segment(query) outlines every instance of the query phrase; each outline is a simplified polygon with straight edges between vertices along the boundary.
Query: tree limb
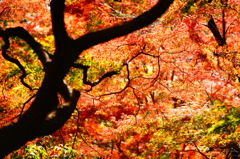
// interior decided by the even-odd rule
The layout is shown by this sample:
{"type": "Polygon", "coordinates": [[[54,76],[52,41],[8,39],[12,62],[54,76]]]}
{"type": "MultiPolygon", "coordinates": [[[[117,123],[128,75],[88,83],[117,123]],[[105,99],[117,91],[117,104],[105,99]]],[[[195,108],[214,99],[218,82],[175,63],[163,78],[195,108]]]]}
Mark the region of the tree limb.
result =
{"type": "Polygon", "coordinates": [[[50,62],[49,54],[48,54],[46,50],[43,49],[42,45],[33,38],[24,28],[20,27],[15,27],[17,28],[9,28],[1,32],[0,36],[2,36],[5,42],[6,43],[10,37],[12,37],[16,36],[24,40],[34,51],[37,55],[43,66],[45,67],[45,64],[49,62],[50,62]]]}
{"type": "Polygon", "coordinates": [[[61,44],[65,41],[70,39],[66,31],[65,26],[64,20],[64,16],[65,0],[52,0],[50,4],[51,8],[52,23],[54,38],[55,36],[55,43],[56,47],[61,47],[61,44]]]}
{"type": "Polygon", "coordinates": [[[87,78],[87,72],[90,67],[88,66],[87,66],[80,64],[74,64],[73,67],[83,69],[83,83],[87,85],[90,85],[92,87],[96,86],[98,84],[103,80],[108,77],[112,77],[111,76],[119,74],[119,72],[117,71],[111,71],[106,73],[101,77],[97,80],[93,82],[88,81],[87,78]]]}
{"type": "Polygon", "coordinates": [[[153,22],[163,14],[164,14],[169,7],[173,2],[175,0],[160,0],[156,5],[149,10],[144,13],[140,15],[136,18],[120,25],[115,26],[102,30],[94,32],[89,33],[75,40],[75,46],[79,46],[80,44],[84,43],[83,49],[86,49],[92,46],[96,45],[100,43],[106,42],[110,40],[121,36],[126,35],[142,28],[147,26],[153,22]]]}
{"type": "Polygon", "coordinates": [[[19,60],[16,59],[11,57],[7,54],[7,51],[10,46],[9,37],[3,36],[2,36],[5,43],[2,47],[2,55],[4,58],[5,59],[8,61],[13,63],[17,65],[20,70],[22,71],[22,75],[19,77],[22,84],[29,89],[32,90],[31,86],[27,84],[24,80],[24,79],[27,75],[27,74],[24,67],[23,66],[19,61],[19,60]]]}
{"type": "MultiPolygon", "coordinates": [[[[226,45],[226,40],[224,36],[223,38],[219,31],[218,27],[217,27],[215,22],[212,16],[211,17],[211,18],[208,22],[207,28],[208,27],[210,29],[216,40],[219,46],[221,46],[226,45]]],[[[222,31],[225,32],[225,30],[222,31]]]]}

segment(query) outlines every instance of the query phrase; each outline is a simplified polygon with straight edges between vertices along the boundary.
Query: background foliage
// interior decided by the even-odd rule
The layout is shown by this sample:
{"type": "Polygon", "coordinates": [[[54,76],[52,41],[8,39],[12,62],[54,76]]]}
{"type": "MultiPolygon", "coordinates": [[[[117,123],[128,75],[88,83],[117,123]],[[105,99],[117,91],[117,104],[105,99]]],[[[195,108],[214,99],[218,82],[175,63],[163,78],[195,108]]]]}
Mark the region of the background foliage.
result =
{"type": "MultiPolygon", "coordinates": [[[[33,140],[14,153],[10,154],[8,158],[114,158],[233,158],[240,155],[240,97],[239,93],[240,89],[240,51],[240,6],[238,0],[176,0],[166,14],[151,25],[133,33],[90,48],[83,53],[77,62],[89,66],[88,77],[89,81],[95,81],[105,73],[113,70],[119,73],[110,78],[105,79],[98,85],[92,88],[82,83],[83,71],[73,68],[68,74],[65,79],[72,87],[81,91],[81,97],[78,103],[77,109],[62,129],[51,135],[33,140]],[[221,39],[217,38],[209,26],[209,21],[212,17],[215,23],[215,31],[220,33],[221,39]],[[225,40],[225,44],[221,45],[221,40],[225,40]]],[[[25,111],[31,103],[32,97],[41,84],[44,74],[42,67],[32,49],[22,40],[18,38],[12,38],[9,53],[12,57],[17,58],[26,69],[28,75],[24,81],[35,89],[30,91],[20,83],[19,77],[21,73],[19,68],[0,57],[1,65],[0,81],[1,85],[0,108],[1,126],[17,121],[19,114],[25,111]]],[[[68,33],[73,38],[127,21],[147,10],[157,2],[153,0],[67,0],[65,11],[65,22],[68,33]]],[[[3,0],[0,4],[0,25],[2,29],[19,26],[25,27],[44,47],[50,53],[54,52],[54,38],[52,34],[48,0],[42,1],[37,0],[25,1],[3,0]]],[[[4,45],[2,39],[0,45],[4,45]]]]}

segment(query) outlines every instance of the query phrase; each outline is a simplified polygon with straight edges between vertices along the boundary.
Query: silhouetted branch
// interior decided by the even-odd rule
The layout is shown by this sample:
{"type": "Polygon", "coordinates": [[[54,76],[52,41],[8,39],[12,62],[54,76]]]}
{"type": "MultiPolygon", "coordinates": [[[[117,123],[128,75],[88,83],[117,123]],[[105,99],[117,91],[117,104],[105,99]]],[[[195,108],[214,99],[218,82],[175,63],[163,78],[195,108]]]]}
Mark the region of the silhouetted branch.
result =
{"type": "Polygon", "coordinates": [[[37,55],[43,66],[48,62],[50,62],[49,53],[45,50],[43,49],[42,45],[33,38],[24,28],[20,27],[15,27],[17,28],[9,28],[1,32],[0,37],[1,35],[4,39],[4,41],[7,41],[10,37],[14,37],[16,36],[24,40],[33,50],[37,55]]]}
{"type": "Polygon", "coordinates": [[[96,86],[98,84],[103,80],[108,77],[113,77],[111,76],[116,75],[120,73],[117,71],[111,71],[106,73],[101,77],[97,80],[93,82],[88,81],[87,78],[87,72],[90,67],[91,66],[87,66],[80,64],[73,64],[72,66],[76,68],[84,69],[83,70],[83,83],[87,85],[90,85],[92,87],[96,86]]]}
{"type": "Polygon", "coordinates": [[[110,40],[133,32],[147,26],[153,22],[163,14],[164,14],[169,7],[173,2],[175,0],[160,0],[156,5],[149,10],[144,13],[140,15],[136,18],[120,25],[115,26],[102,30],[94,32],[89,33],[75,40],[75,46],[78,46],[84,43],[85,44],[82,49],[85,49],[98,44],[101,43],[106,42],[110,40]]]}
{"type": "MultiPolygon", "coordinates": [[[[9,57],[6,52],[9,47],[9,37],[13,36],[17,36],[23,39],[31,46],[38,56],[44,67],[45,75],[42,84],[37,93],[35,98],[30,107],[22,116],[17,123],[0,128],[0,158],[2,158],[13,151],[19,148],[27,142],[34,139],[39,136],[47,135],[56,131],[69,119],[76,106],[78,100],[80,96],[80,92],[73,90],[64,82],[64,78],[69,71],[73,64],[78,58],[82,51],[90,47],[130,33],[151,24],[165,12],[173,1],[174,0],[160,0],[153,8],[134,19],[126,23],[100,31],[89,33],[75,40],[71,39],[67,34],[64,23],[64,14],[65,0],[51,0],[51,9],[53,29],[56,49],[51,61],[48,53],[43,49],[41,44],[35,41],[34,39],[27,31],[20,27],[8,29],[4,31],[0,29],[0,36],[2,36],[6,42],[3,48],[3,55],[15,63],[18,63],[9,57]],[[59,106],[58,96],[59,92],[63,97],[65,101],[64,105],[59,106]]],[[[118,73],[117,71],[112,71],[105,74],[95,82],[87,82],[87,73],[89,66],[81,66],[83,70],[84,74],[83,82],[92,86],[94,86],[99,83],[104,79],[118,73]]],[[[129,65],[127,62],[122,66],[126,66],[127,72],[127,82],[125,87],[120,92],[122,92],[130,86],[130,76],[129,65]]],[[[19,63],[18,67],[22,68],[23,75],[25,70],[19,63]]]]}
{"type": "MultiPolygon", "coordinates": [[[[211,18],[208,22],[207,28],[208,27],[210,29],[214,36],[219,46],[220,46],[226,45],[225,33],[223,34],[224,36],[223,38],[220,33],[218,28],[217,27],[215,22],[214,21],[213,17],[211,15],[211,18]]],[[[225,32],[225,30],[222,31],[225,32]]]]}
{"type": "Polygon", "coordinates": [[[8,61],[13,63],[17,65],[20,70],[22,71],[22,75],[19,77],[22,84],[29,89],[32,90],[31,86],[27,84],[24,80],[24,79],[27,75],[27,74],[24,67],[23,66],[19,61],[19,60],[16,59],[11,57],[8,55],[7,54],[7,50],[10,46],[9,38],[5,36],[3,36],[4,43],[5,43],[2,47],[2,55],[4,58],[5,59],[8,61]]]}
{"type": "Polygon", "coordinates": [[[69,36],[67,34],[65,27],[64,20],[64,16],[65,0],[52,0],[50,4],[51,8],[52,23],[54,38],[55,36],[55,43],[56,47],[60,47],[63,42],[67,40],[70,40],[69,36]]]}

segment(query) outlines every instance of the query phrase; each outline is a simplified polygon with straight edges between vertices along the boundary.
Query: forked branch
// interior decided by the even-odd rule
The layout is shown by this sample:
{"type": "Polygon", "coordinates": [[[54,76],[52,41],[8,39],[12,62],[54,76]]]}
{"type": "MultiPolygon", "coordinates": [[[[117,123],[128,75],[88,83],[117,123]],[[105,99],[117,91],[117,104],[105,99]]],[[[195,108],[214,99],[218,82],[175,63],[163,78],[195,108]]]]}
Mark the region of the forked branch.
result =
{"type": "Polygon", "coordinates": [[[83,71],[83,83],[92,87],[96,86],[98,84],[103,80],[108,77],[113,77],[111,76],[116,75],[120,73],[117,71],[111,71],[106,73],[97,80],[93,82],[88,81],[87,78],[88,74],[87,76],[88,68],[89,70],[90,66],[86,66],[81,64],[74,64],[73,67],[82,69],[83,71]]]}

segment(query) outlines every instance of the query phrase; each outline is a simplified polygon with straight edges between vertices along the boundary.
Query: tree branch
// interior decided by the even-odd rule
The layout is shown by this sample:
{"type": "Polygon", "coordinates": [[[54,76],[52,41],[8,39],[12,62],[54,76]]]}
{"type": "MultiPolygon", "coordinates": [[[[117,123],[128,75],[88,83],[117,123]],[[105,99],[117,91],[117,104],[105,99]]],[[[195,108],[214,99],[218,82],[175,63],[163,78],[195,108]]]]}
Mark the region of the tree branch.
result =
{"type": "Polygon", "coordinates": [[[147,26],[153,22],[163,14],[164,14],[169,7],[173,2],[175,0],[160,0],[156,5],[149,10],[132,20],[125,23],[102,30],[96,32],[92,32],[85,35],[75,40],[75,46],[83,50],[100,43],[106,42],[110,40],[121,36],[126,35],[142,28],[147,26]],[[84,43],[85,45],[80,48],[79,47],[84,43]]]}
{"type": "Polygon", "coordinates": [[[42,45],[35,40],[24,28],[20,27],[15,27],[17,28],[9,28],[5,30],[0,30],[0,36],[3,37],[3,40],[5,44],[2,47],[2,54],[5,59],[17,65],[20,70],[22,71],[22,75],[19,77],[23,85],[31,90],[33,89],[24,81],[24,79],[27,75],[27,74],[24,67],[22,65],[17,59],[10,57],[7,53],[7,51],[10,46],[9,38],[15,36],[19,36],[17,37],[21,38],[27,42],[37,55],[41,62],[44,68],[45,68],[47,63],[51,61],[50,60],[48,53],[43,49],[42,45]]]}
{"type": "MultiPolygon", "coordinates": [[[[211,18],[208,22],[207,28],[208,27],[210,29],[216,40],[219,46],[221,46],[226,45],[226,41],[225,37],[222,37],[220,33],[218,28],[217,27],[215,22],[214,21],[213,17],[211,15],[211,18]]],[[[225,32],[225,30],[222,31],[225,32]]]]}
{"type": "Polygon", "coordinates": [[[65,26],[64,20],[64,16],[65,0],[52,0],[50,4],[51,8],[52,23],[54,38],[55,36],[55,41],[56,47],[61,47],[61,44],[65,41],[70,39],[66,31],[65,26]]]}
{"type": "Polygon", "coordinates": [[[4,43],[5,43],[2,47],[2,55],[4,58],[5,59],[8,61],[13,63],[17,65],[20,70],[22,71],[22,75],[19,77],[22,84],[29,89],[32,90],[31,86],[27,84],[24,80],[24,79],[27,75],[27,74],[24,67],[23,66],[19,61],[19,60],[16,59],[11,57],[7,54],[7,51],[10,46],[10,43],[8,37],[4,36],[3,37],[4,43]]]}
{"type": "Polygon", "coordinates": [[[97,80],[93,82],[88,81],[87,78],[87,72],[90,67],[88,66],[87,66],[80,64],[74,64],[73,67],[83,69],[83,83],[87,85],[90,85],[92,87],[96,86],[98,84],[103,80],[108,77],[112,77],[111,76],[119,74],[119,72],[117,71],[111,71],[106,73],[101,77],[97,80]]]}
{"type": "MultiPolygon", "coordinates": [[[[103,30],[87,34],[75,40],[71,39],[67,34],[64,23],[64,4],[65,0],[52,0],[51,4],[52,22],[56,48],[54,56],[51,61],[48,54],[43,50],[41,44],[37,43],[31,35],[27,31],[22,28],[14,28],[3,31],[0,28],[0,35],[5,37],[6,41],[11,36],[18,36],[26,41],[33,49],[37,54],[42,63],[45,68],[47,66],[42,84],[37,93],[36,97],[29,108],[22,116],[17,123],[1,128],[0,129],[0,158],[19,148],[27,142],[41,135],[46,135],[55,131],[60,128],[71,115],[75,108],[80,94],[79,92],[73,90],[64,83],[63,79],[72,66],[75,60],[79,58],[79,54],[84,50],[90,47],[130,33],[150,24],[163,14],[168,8],[173,1],[174,0],[162,0],[156,4],[153,8],[134,19],[126,23],[103,30]],[[66,103],[60,107],[58,105],[58,92],[62,95],[66,103]],[[45,65],[50,61],[49,65],[45,65]]],[[[95,85],[105,78],[117,73],[113,71],[107,73],[101,77],[98,81],[91,83],[91,85],[95,85]]],[[[130,85],[130,75],[127,62],[126,64],[128,75],[127,74],[128,83],[122,91],[130,85]]],[[[86,74],[89,66],[85,66],[84,70],[86,74]]],[[[85,83],[88,83],[86,75],[84,78],[85,83]]]]}
{"type": "Polygon", "coordinates": [[[6,45],[6,41],[11,37],[17,36],[18,37],[22,39],[27,43],[30,45],[30,46],[34,51],[37,55],[43,66],[45,67],[45,64],[49,62],[50,62],[49,54],[48,54],[46,50],[43,49],[42,45],[33,38],[24,28],[20,27],[15,27],[17,28],[9,28],[1,32],[0,36],[2,36],[6,45]]]}

